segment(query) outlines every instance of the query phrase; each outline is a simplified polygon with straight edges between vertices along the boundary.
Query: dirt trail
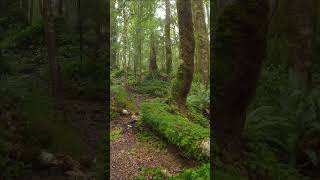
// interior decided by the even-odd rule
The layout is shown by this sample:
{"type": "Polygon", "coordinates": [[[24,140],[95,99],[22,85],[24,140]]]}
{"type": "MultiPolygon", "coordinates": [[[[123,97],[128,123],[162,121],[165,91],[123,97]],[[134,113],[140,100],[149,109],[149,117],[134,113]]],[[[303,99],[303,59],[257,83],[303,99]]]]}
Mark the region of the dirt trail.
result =
{"type": "MultiPolygon", "coordinates": [[[[129,180],[134,178],[139,175],[140,168],[145,167],[160,167],[164,171],[169,174],[174,175],[180,172],[185,168],[189,168],[194,167],[198,164],[196,161],[183,158],[176,147],[172,145],[166,145],[165,150],[160,150],[156,148],[151,146],[147,142],[143,142],[138,139],[138,135],[139,131],[136,125],[136,120],[140,117],[132,116],[122,116],[118,118],[111,121],[111,129],[116,128],[122,128],[122,137],[118,139],[111,143],[110,152],[110,161],[111,159],[110,167],[110,171],[111,180],[129,180]]],[[[132,94],[135,100],[136,105],[139,112],[141,102],[142,102],[149,98],[139,94],[132,94]]]]}

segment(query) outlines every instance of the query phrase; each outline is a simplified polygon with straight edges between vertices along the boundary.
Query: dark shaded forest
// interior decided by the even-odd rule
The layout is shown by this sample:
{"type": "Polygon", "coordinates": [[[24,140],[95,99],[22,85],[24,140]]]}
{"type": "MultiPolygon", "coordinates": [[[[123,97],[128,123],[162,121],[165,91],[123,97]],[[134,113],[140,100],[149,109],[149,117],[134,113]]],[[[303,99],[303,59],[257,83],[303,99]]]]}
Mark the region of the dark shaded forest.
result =
{"type": "Polygon", "coordinates": [[[213,165],[212,174],[215,179],[237,179],[271,180],[319,179],[320,116],[319,65],[319,47],[320,3],[315,0],[278,0],[274,1],[266,0],[252,0],[244,1],[238,0],[224,1],[217,0],[213,7],[212,24],[213,28],[212,55],[212,87],[214,88],[212,96],[213,102],[213,127],[211,131],[213,140],[213,165]]]}
{"type": "Polygon", "coordinates": [[[101,0],[89,1],[67,0],[1,0],[0,19],[0,152],[0,179],[61,179],[80,178],[84,179],[103,178],[103,149],[105,145],[102,138],[106,130],[106,114],[107,62],[109,51],[107,47],[108,38],[107,34],[109,29],[107,25],[108,17],[108,2],[101,0]]]}
{"type": "Polygon", "coordinates": [[[124,179],[163,179],[268,180],[319,180],[320,176],[320,53],[320,3],[315,0],[133,0],[0,0],[0,179],[109,179],[119,180],[124,179]]]}

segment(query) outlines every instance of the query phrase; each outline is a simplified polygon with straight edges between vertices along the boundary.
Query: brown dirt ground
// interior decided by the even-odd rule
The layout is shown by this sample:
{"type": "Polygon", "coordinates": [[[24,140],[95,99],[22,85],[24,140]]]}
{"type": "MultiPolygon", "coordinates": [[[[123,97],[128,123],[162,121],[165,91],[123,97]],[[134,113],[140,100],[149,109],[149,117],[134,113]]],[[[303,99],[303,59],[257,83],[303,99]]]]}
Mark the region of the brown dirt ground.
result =
{"type": "MultiPolygon", "coordinates": [[[[198,163],[193,160],[183,158],[176,147],[172,145],[167,145],[165,150],[160,150],[155,148],[144,142],[139,141],[137,135],[139,132],[135,125],[136,119],[134,116],[122,116],[118,118],[111,121],[111,129],[118,127],[122,128],[122,137],[118,139],[111,143],[110,152],[110,174],[111,180],[129,180],[134,178],[139,175],[139,169],[142,167],[159,167],[167,172],[172,175],[174,175],[180,172],[185,168],[195,167],[198,163]]],[[[139,110],[140,107],[140,103],[146,99],[146,98],[140,95],[135,94],[136,105],[139,110]]]]}

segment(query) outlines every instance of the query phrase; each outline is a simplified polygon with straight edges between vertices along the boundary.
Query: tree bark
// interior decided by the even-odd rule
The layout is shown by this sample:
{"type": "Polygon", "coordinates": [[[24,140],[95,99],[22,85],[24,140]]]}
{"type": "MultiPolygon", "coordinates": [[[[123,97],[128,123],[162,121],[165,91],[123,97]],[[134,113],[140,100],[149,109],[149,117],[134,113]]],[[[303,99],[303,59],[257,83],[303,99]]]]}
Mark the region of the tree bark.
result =
{"type": "Polygon", "coordinates": [[[195,73],[199,74],[201,78],[201,80],[203,84],[208,85],[208,81],[209,77],[208,75],[209,63],[209,44],[208,33],[205,20],[204,5],[203,0],[192,0],[193,13],[193,17],[195,40],[195,73]]]}
{"type": "Polygon", "coordinates": [[[51,5],[51,0],[43,0],[43,4],[42,5],[42,0],[39,0],[39,5],[44,21],[44,25],[45,37],[47,48],[48,58],[50,71],[51,81],[50,85],[51,87],[51,92],[52,96],[58,99],[60,99],[61,94],[62,90],[61,92],[60,66],[56,58],[56,51],[55,34],[53,20],[51,5]]]}
{"type": "Polygon", "coordinates": [[[266,40],[268,21],[269,4],[268,0],[249,1],[241,1],[237,0],[229,1],[221,0],[217,2],[217,9],[215,9],[215,24],[213,57],[214,61],[213,70],[214,103],[213,126],[213,139],[218,147],[222,162],[229,164],[241,161],[243,149],[242,138],[242,134],[245,124],[247,108],[254,96],[261,69],[263,60],[266,56],[266,40]]]}
{"type": "Polygon", "coordinates": [[[170,6],[170,0],[165,0],[166,15],[165,22],[165,40],[166,64],[166,71],[168,75],[171,73],[172,69],[172,59],[171,42],[170,32],[171,26],[171,22],[170,15],[171,17],[170,6]]]}
{"type": "Polygon", "coordinates": [[[124,76],[124,87],[127,93],[128,91],[128,70],[127,53],[127,48],[128,44],[127,40],[128,26],[128,18],[129,18],[125,9],[123,7],[122,14],[124,22],[123,29],[123,36],[122,34],[123,42],[123,62],[124,76]]]}
{"type": "Polygon", "coordinates": [[[287,19],[288,27],[288,47],[290,51],[288,54],[289,66],[289,87],[293,89],[300,90],[306,92],[311,86],[311,68],[314,48],[314,44],[313,40],[315,36],[315,6],[317,0],[307,0],[301,1],[297,0],[293,0],[288,3],[288,21],[287,19]]]}
{"type": "Polygon", "coordinates": [[[192,21],[192,17],[191,0],[177,0],[176,3],[177,8],[178,22],[180,41],[180,58],[182,59],[182,63],[179,67],[177,73],[176,78],[173,83],[171,91],[171,96],[178,106],[180,110],[184,113],[186,112],[186,102],[187,96],[190,90],[193,77],[194,65],[194,49],[195,45],[193,25],[192,21]]]}
{"type": "Polygon", "coordinates": [[[152,30],[150,37],[150,54],[149,61],[150,59],[149,64],[149,73],[153,76],[157,73],[158,69],[157,64],[157,54],[155,44],[155,40],[154,33],[152,30]]]}
{"type": "Polygon", "coordinates": [[[32,25],[33,21],[33,12],[34,0],[30,0],[29,9],[29,19],[28,17],[29,21],[28,19],[30,25],[32,25]]]}
{"type": "Polygon", "coordinates": [[[58,0],[58,12],[59,16],[62,16],[63,14],[63,0],[58,0]]]}

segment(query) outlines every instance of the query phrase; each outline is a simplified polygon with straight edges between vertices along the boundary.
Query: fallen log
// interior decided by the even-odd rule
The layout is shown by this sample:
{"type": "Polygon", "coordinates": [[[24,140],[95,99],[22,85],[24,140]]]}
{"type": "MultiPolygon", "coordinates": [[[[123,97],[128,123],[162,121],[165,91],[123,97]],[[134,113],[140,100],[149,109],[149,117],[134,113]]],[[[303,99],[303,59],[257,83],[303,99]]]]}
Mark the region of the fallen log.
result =
{"type": "Polygon", "coordinates": [[[141,109],[141,118],[142,124],[146,124],[165,138],[171,143],[175,145],[185,154],[199,160],[204,159],[209,159],[210,153],[210,135],[209,128],[205,128],[199,125],[192,122],[186,118],[174,113],[167,104],[163,103],[158,100],[155,101],[143,103],[141,109]]]}

